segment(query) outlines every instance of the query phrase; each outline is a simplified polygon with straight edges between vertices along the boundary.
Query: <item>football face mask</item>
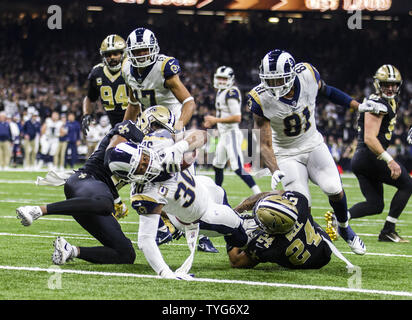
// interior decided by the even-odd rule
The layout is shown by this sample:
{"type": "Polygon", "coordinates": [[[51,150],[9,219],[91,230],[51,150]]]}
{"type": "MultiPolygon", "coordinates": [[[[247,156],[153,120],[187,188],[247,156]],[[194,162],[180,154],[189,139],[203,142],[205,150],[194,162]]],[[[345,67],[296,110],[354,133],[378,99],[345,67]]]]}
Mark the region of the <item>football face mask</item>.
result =
{"type": "Polygon", "coordinates": [[[131,32],[126,41],[127,45],[126,51],[127,55],[131,62],[134,67],[140,68],[144,68],[156,62],[156,58],[160,50],[157,40],[153,32],[147,29],[143,28],[138,28],[131,32]]]}

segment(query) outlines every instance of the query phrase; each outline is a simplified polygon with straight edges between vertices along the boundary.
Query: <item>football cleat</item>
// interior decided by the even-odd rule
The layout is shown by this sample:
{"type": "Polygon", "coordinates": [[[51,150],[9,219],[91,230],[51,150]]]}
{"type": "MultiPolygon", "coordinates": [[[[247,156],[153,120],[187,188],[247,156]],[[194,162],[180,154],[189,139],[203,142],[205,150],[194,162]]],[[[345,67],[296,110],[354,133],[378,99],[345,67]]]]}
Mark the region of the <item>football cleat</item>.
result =
{"type": "Polygon", "coordinates": [[[53,244],[55,249],[52,255],[52,262],[57,265],[62,265],[69,261],[73,259],[73,250],[72,245],[71,245],[62,237],[57,237],[54,242],[53,244]]]}
{"type": "Polygon", "coordinates": [[[212,253],[218,253],[219,251],[215,248],[213,244],[208,237],[204,236],[202,237],[199,238],[198,248],[197,246],[198,251],[200,251],[212,253]]]}
{"type": "Polygon", "coordinates": [[[338,231],[340,236],[347,242],[352,251],[356,254],[360,255],[364,255],[366,252],[366,247],[362,240],[356,234],[352,229],[350,226],[346,227],[347,228],[338,227],[338,231]]]}
{"type": "Polygon", "coordinates": [[[379,241],[388,242],[405,243],[409,243],[410,241],[401,237],[396,231],[386,232],[385,232],[382,230],[379,235],[378,239],[379,241]]]}
{"type": "Polygon", "coordinates": [[[325,214],[326,226],[325,230],[326,232],[329,236],[332,241],[336,241],[338,238],[338,225],[336,217],[332,211],[327,211],[325,214]]]}
{"type": "Polygon", "coordinates": [[[21,222],[23,226],[30,226],[33,222],[33,221],[38,219],[39,217],[43,215],[40,207],[38,206],[23,206],[16,209],[17,217],[19,219],[21,219],[21,222]]]}
{"type": "Polygon", "coordinates": [[[162,231],[159,229],[158,229],[156,237],[156,244],[159,246],[166,243],[167,243],[173,240],[172,233],[168,230],[170,229],[166,228],[166,231],[162,231]]]}

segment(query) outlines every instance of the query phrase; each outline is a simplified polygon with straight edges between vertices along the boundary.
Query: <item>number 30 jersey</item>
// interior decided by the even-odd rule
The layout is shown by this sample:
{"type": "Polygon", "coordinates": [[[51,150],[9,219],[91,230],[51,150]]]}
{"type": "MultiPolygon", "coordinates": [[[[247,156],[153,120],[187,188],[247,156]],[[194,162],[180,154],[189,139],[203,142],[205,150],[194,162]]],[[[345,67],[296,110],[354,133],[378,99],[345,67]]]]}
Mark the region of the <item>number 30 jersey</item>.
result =
{"type": "Polygon", "coordinates": [[[179,120],[182,106],[169,88],[165,87],[165,81],[169,78],[180,73],[181,69],[178,60],[172,57],[159,54],[155,63],[145,68],[142,74],[138,73],[137,69],[132,66],[131,62],[127,58],[122,68],[123,78],[125,79],[127,86],[131,89],[134,96],[142,105],[143,109],[156,105],[162,105],[170,109],[177,119],[179,120]]]}
{"type": "Polygon", "coordinates": [[[248,93],[247,100],[250,111],[263,118],[269,119],[272,130],[272,143],[274,151],[276,155],[287,155],[289,156],[311,151],[323,142],[323,137],[316,127],[315,112],[316,99],[318,92],[318,82],[320,78],[318,71],[308,63],[298,63],[295,68],[297,74],[294,84],[294,94],[292,99],[287,99],[282,97],[278,100],[268,91],[264,88],[262,84],[255,87],[248,93]]]}

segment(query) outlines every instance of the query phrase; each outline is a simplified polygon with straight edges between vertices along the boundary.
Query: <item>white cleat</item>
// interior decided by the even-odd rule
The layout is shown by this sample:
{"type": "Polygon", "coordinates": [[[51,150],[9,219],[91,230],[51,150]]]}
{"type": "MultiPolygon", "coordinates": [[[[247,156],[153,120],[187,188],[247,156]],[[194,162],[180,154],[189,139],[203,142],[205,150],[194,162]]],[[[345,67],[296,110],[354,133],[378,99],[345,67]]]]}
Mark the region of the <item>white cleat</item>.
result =
{"type": "Polygon", "coordinates": [[[20,219],[23,226],[30,226],[33,222],[33,221],[38,219],[42,214],[41,208],[38,206],[23,206],[16,209],[17,218],[20,219]]]}
{"type": "Polygon", "coordinates": [[[353,252],[356,254],[360,255],[364,255],[366,252],[366,247],[362,240],[357,235],[351,240],[347,241],[348,244],[352,251],[353,252]]]}
{"type": "Polygon", "coordinates": [[[52,262],[57,265],[62,265],[66,263],[67,261],[71,260],[73,256],[73,252],[72,245],[71,245],[62,237],[57,237],[55,241],[54,242],[54,247],[55,249],[52,256],[52,262]]]}

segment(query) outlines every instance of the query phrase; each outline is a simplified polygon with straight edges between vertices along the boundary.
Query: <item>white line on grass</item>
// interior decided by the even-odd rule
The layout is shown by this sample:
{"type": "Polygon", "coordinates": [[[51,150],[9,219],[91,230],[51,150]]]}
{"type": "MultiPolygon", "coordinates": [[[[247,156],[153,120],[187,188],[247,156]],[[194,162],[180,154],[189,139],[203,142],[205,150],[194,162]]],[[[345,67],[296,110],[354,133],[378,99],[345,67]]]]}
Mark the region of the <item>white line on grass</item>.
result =
{"type": "MultiPolygon", "coordinates": [[[[279,287],[297,289],[318,290],[344,292],[352,292],[369,294],[386,295],[408,297],[412,297],[412,292],[402,291],[392,291],[369,289],[363,289],[342,287],[307,285],[292,284],[251,281],[237,280],[220,279],[200,278],[193,278],[192,282],[203,282],[212,283],[229,284],[233,285],[234,284],[254,286],[279,287]]],[[[103,276],[116,277],[144,278],[155,279],[163,279],[159,276],[128,273],[100,272],[94,271],[75,270],[65,269],[51,269],[32,267],[0,266],[0,269],[6,270],[23,271],[45,272],[74,274],[103,276]]]]}
{"type": "MultiPolygon", "coordinates": [[[[49,238],[54,238],[57,236],[55,235],[46,235],[30,234],[26,234],[4,233],[0,233],[0,236],[6,236],[27,237],[49,238]]],[[[364,255],[384,256],[391,257],[395,257],[412,258],[412,255],[397,254],[377,253],[372,253],[368,252],[364,255]]],[[[60,235],[64,235],[65,238],[69,239],[86,240],[93,240],[97,241],[96,239],[92,237],[88,237],[87,235],[83,236],[74,236],[70,234],[65,235],[65,234],[61,233],[60,234],[60,235]]],[[[187,244],[183,243],[166,243],[165,246],[187,246],[187,244]]],[[[352,252],[341,252],[344,254],[355,254],[352,252]]],[[[220,245],[216,245],[216,247],[224,247],[226,246],[220,245]]],[[[137,241],[131,241],[132,243],[137,244],[137,241]]]]}

